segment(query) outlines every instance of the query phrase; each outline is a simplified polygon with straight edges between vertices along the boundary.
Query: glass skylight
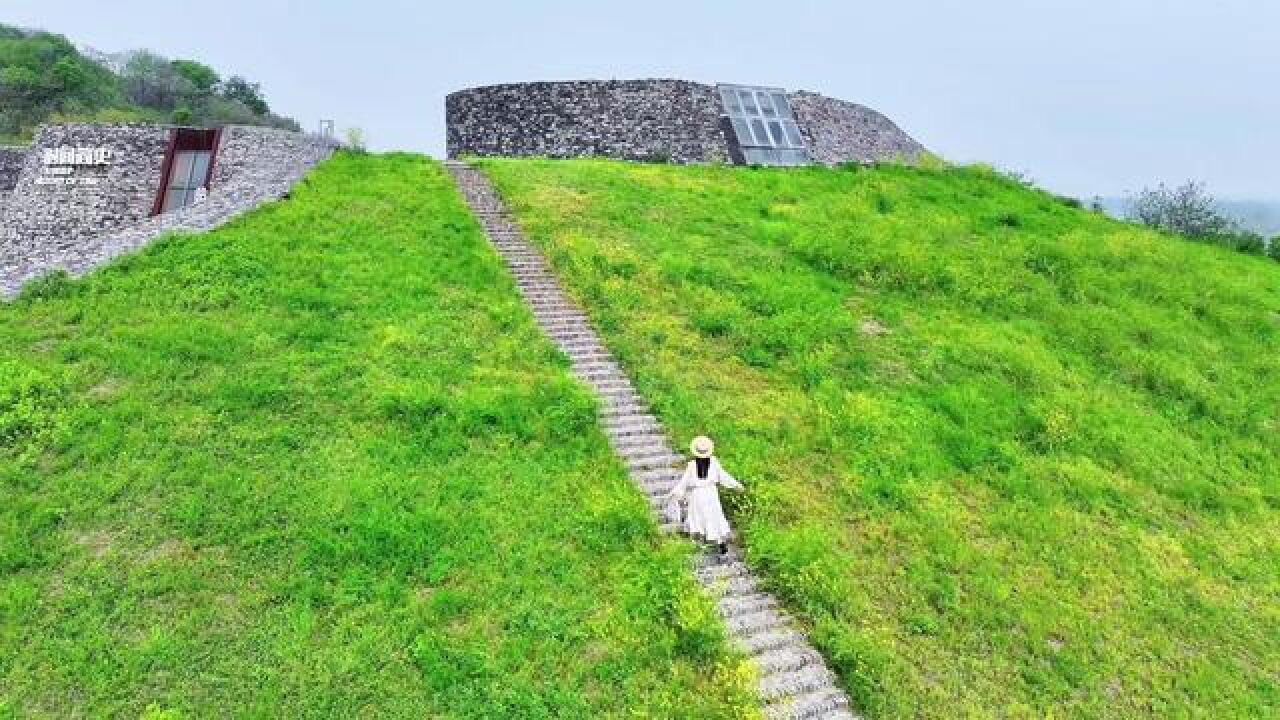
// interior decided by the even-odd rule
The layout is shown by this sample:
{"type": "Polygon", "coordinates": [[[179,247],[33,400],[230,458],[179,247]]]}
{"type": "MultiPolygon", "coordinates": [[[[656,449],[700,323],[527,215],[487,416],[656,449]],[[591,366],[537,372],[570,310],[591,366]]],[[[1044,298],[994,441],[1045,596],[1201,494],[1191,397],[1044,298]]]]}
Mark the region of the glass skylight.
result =
{"type": "Polygon", "coordinates": [[[808,164],[809,158],[784,89],[723,84],[718,86],[724,110],[729,119],[746,162],[761,165],[793,165],[808,164]]]}

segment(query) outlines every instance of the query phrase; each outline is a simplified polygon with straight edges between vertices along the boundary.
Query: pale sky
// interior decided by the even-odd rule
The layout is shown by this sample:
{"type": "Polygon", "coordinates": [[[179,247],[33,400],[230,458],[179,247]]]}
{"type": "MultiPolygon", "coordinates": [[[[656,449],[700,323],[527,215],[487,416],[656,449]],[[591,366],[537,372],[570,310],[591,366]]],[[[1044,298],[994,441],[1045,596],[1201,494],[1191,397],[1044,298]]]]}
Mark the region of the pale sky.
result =
{"type": "Polygon", "coordinates": [[[1015,0],[866,3],[804,0],[703,3],[661,0],[615,4],[574,1],[429,3],[392,0],[350,2],[283,0],[3,0],[0,22],[48,29],[106,52],[146,48],[174,58],[191,58],[261,82],[272,107],[314,129],[321,117],[364,129],[372,148],[444,153],[444,95],[453,90],[483,84],[536,80],[666,77],[807,89],[875,107],[936,153],[956,162],[982,161],[1027,174],[1049,189],[1082,197],[1122,194],[1156,182],[1200,179],[1223,198],[1280,200],[1280,3],[1276,0],[1015,0]]]}

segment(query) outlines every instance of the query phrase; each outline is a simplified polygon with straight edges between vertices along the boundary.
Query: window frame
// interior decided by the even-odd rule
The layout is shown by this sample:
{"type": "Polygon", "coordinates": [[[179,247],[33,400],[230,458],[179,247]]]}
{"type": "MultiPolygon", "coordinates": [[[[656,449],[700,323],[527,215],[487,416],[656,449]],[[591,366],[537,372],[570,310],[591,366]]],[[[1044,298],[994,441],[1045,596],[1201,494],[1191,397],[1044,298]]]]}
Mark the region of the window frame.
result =
{"type": "Polygon", "coordinates": [[[744,156],[768,164],[792,165],[809,163],[809,158],[804,138],[797,124],[785,90],[778,88],[722,84],[718,86],[722,110],[744,156]]]}
{"type": "MultiPolygon", "coordinates": [[[[174,211],[190,205],[187,201],[194,192],[202,187],[208,189],[212,180],[222,133],[221,128],[204,129],[177,127],[171,130],[161,172],[160,184],[152,208],[152,216],[174,211]],[[184,186],[184,203],[179,207],[166,207],[168,195],[174,180],[174,174],[179,156],[184,153],[208,153],[207,166],[199,183],[193,186],[184,186]]],[[[194,165],[188,172],[187,184],[194,179],[194,165]]]]}

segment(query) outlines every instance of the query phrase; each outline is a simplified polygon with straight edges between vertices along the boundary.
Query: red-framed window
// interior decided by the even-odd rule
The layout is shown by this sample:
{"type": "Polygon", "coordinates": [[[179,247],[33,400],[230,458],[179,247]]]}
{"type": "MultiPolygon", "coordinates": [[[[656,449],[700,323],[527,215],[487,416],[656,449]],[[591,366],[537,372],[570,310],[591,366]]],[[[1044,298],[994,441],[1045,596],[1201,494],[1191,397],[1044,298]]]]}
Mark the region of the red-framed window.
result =
{"type": "Polygon", "coordinates": [[[217,129],[174,128],[171,132],[164,162],[162,167],[161,182],[153,207],[153,215],[170,212],[194,204],[202,189],[207,190],[212,177],[221,131],[217,129]]]}

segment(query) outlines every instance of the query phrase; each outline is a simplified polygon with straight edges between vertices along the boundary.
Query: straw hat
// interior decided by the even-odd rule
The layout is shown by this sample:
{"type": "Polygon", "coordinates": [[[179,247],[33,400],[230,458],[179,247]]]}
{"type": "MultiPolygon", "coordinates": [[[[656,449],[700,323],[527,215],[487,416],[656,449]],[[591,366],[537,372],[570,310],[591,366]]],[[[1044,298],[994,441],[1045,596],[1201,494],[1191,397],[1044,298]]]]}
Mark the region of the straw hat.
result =
{"type": "Polygon", "coordinates": [[[710,457],[714,450],[714,443],[709,437],[703,436],[699,436],[694,438],[691,444],[691,449],[692,453],[695,457],[704,458],[710,457]]]}

